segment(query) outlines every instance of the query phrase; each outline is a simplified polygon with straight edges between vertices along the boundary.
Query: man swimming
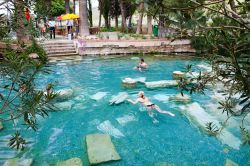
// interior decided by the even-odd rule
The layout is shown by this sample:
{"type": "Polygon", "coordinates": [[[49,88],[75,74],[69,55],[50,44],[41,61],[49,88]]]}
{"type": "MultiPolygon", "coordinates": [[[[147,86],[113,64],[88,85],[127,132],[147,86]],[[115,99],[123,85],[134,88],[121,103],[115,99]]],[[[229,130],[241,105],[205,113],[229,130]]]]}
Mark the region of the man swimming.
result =
{"type": "Polygon", "coordinates": [[[140,63],[139,61],[138,65],[134,68],[140,71],[142,71],[142,69],[147,69],[148,67],[147,62],[146,64],[143,58],[141,58],[140,63]]]}
{"type": "Polygon", "coordinates": [[[138,102],[140,103],[148,109],[153,110],[155,110],[160,113],[165,114],[172,116],[174,116],[176,115],[170,112],[161,110],[160,107],[154,104],[145,96],[143,91],[140,91],[138,94],[138,99],[137,97],[136,101],[132,101],[131,99],[126,100],[133,104],[137,104],[138,102]]]}

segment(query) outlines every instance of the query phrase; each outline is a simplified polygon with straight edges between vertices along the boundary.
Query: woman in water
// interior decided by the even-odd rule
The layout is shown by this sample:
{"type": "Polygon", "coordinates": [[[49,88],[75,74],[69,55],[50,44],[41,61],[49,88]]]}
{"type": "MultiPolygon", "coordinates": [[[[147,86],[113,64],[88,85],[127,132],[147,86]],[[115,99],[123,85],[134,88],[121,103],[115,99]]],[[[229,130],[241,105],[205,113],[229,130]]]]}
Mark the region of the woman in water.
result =
{"type": "Polygon", "coordinates": [[[129,99],[126,101],[128,101],[133,104],[137,104],[138,102],[142,104],[145,107],[150,110],[155,110],[160,113],[165,114],[172,116],[174,116],[176,115],[172,113],[167,111],[161,110],[160,107],[154,104],[145,96],[143,91],[140,91],[138,94],[138,99],[137,97],[136,101],[133,101],[129,99]]]}

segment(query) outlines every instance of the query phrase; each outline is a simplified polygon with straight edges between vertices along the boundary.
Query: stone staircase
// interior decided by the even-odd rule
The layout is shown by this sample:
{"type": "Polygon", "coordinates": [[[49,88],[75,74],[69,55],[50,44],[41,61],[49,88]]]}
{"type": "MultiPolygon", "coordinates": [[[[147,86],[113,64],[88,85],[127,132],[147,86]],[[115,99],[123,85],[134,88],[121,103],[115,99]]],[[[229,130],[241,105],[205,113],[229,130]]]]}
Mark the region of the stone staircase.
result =
{"type": "Polygon", "coordinates": [[[75,49],[74,43],[73,41],[65,40],[48,40],[50,41],[45,41],[42,43],[41,43],[46,52],[48,57],[53,57],[70,56],[75,56],[80,55],[77,52],[76,47],[75,49]]]}

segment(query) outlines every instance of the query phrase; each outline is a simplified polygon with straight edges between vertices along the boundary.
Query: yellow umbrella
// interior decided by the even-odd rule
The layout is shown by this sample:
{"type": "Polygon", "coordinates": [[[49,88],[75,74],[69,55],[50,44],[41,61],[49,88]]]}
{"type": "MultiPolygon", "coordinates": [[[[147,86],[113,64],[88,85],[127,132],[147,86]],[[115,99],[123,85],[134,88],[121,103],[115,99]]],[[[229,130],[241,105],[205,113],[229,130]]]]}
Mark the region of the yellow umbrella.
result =
{"type": "Polygon", "coordinates": [[[68,20],[75,19],[79,18],[79,15],[73,14],[66,14],[62,16],[62,20],[68,20]]]}

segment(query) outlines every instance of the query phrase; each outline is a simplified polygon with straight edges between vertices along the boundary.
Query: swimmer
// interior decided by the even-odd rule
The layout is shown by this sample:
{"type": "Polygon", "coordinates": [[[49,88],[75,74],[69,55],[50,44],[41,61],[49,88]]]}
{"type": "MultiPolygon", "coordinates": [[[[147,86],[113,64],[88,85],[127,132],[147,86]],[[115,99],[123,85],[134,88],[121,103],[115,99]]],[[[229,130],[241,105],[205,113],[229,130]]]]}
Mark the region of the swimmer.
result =
{"type": "Polygon", "coordinates": [[[127,101],[133,104],[137,104],[138,102],[140,103],[148,109],[151,110],[155,110],[160,113],[165,114],[172,116],[174,116],[176,115],[170,112],[161,110],[160,107],[154,104],[145,96],[143,91],[140,91],[138,94],[138,99],[137,97],[136,101],[133,101],[129,99],[127,101]]]}
{"type": "Polygon", "coordinates": [[[142,71],[142,69],[147,69],[148,67],[147,62],[146,64],[143,58],[141,58],[140,63],[139,61],[138,65],[134,68],[140,71],[142,71]]]}

